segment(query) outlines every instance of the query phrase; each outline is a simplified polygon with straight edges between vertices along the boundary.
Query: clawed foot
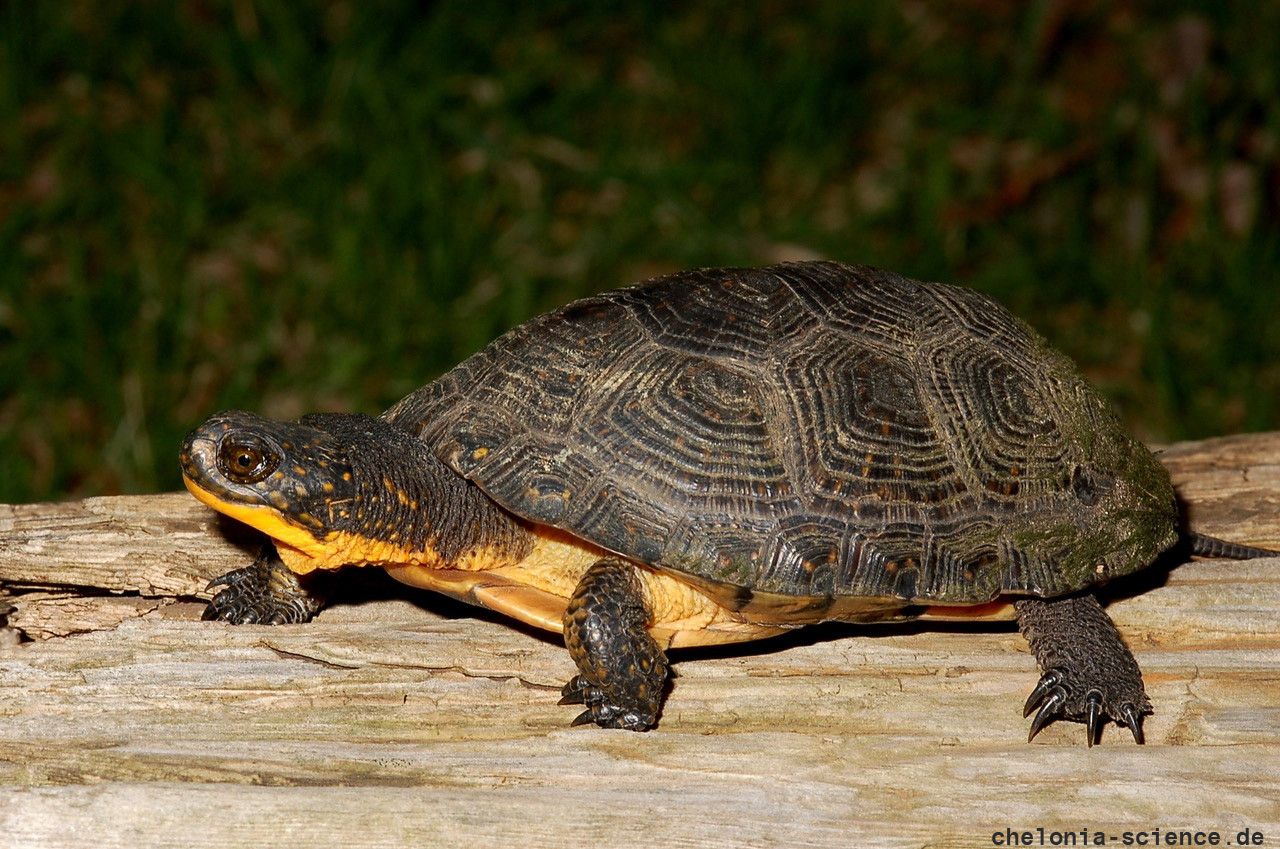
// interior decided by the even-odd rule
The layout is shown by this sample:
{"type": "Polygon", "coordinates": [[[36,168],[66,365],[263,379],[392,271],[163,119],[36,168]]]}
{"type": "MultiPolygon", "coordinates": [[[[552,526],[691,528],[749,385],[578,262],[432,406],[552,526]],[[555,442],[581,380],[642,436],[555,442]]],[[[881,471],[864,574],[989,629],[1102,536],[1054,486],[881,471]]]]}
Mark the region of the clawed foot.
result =
{"type": "Polygon", "coordinates": [[[1089,747],[1098,740],[1102,725],[1110,719],[1129,728],[1138,744],[1143,742],[1142,717],[1152,710],[1144,689],[1140,668],[1109,616],[1092,593],[1048,599],[1026,598],[1015,602],[1020,631],[1027,637],[1043,675],[1025,704],[1024,716],[1036,711],[1029,733],[1029,741],[1046,725],[1060,718],[1084,723],[1089,747]]]}
{"type": "Polygon", "coordinates": [[[603,728],[621,728],[634,731],[644,731],[656,725],[658,698],[646,699],[649,704],[624,706],[610,703],[603,689],[590,683],[581,675],[575,675],[562,689],[561,705],[583,704],[588,707],[572,721],[571,726],[579,726],[593,722],[603,728]]]}
{"type": "Polygon", "coordinates": [[[668,660],[647,629],[652,617],[634,564],[607,558],[596,562],[582,576],[564,614],[565,643],[580,672],[563,688],[561,704],[585,704],[587,709],[572,721],[574,726],[593,722],[600,727],[643,731],[655,726],[668,675],[668,660]]]}
{"type": "Polygon", "coordinates": [[[1043,727],[1059,718],[1085,722],[1087,742],[1090,747],[1098,741],[1102,725],[1109,719],[1128,727],[1139,745],[1143,743],[1142,720],[1144,715],[1151,712],[1151,705],[1144,692],[1139,678],[1136,685],[1103,687],[1082,685],[1073,679],[1067,670],[1058,668],[1045,672],[1024,705],[1024,717],[1037,710],[1028,735],[1029,743],[1043,727]]]}
{"type": "Polygon", "coordinates": [[[290,624],[308,622],[322,605],[321,601],[307,592],[298,579],[278,558],[274,552],[265,552],[249,566],[226,573],[210,582],[206,589],[224,588],[211,599],[202,616],[203,620],[220,620],[235,624],[290,624]]]}

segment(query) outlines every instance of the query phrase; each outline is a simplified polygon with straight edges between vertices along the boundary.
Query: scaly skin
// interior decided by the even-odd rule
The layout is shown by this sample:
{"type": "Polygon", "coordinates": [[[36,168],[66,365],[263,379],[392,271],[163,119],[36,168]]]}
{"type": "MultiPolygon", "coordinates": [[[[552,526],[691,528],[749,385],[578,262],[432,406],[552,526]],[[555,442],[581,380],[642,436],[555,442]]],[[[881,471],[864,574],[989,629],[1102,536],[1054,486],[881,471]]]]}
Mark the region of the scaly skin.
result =
{"type": "Polygon", "coordinates": [[[1030,728],[1029,741],[1046,725],[1059,718],[1085,722],[1088,746],[1097,741],[1102,723],[1109,718],[1129,727],[1136,741],[1142,743],[1142,717],[1151,710],[1138,665],[1110,618],[1092,594],[1046,599],[1025,599],[1015,602],[1019,627],[1031,646],[1043,674],[1024,707],[1024,716],[1039,708],[1030,728]]]}
{"type": "Polygon", "coordinates": [[[266,545],[257,559],[250,565],[227,573],[211,581],[207,588],[223,587],[211,600],[202,617],[206,620],[220,620],[235,624],[293,624],[307,622],[323,607],[323,600],[307,590],[297,576],[285,566],[272,546],[266,545]]]}
{"type": "Polygon", "coordinates": [[[609,558],[595,563],[583,576],[564,614],[564,641],[580,671],[564,688],[561,704],[584,704],[588,707],[574,720],[573,726],[593,722],[602,727],[643,731],[655,725],[668,671],[667,659],[647,631],[651,617],[633,566],[609,558]]]}

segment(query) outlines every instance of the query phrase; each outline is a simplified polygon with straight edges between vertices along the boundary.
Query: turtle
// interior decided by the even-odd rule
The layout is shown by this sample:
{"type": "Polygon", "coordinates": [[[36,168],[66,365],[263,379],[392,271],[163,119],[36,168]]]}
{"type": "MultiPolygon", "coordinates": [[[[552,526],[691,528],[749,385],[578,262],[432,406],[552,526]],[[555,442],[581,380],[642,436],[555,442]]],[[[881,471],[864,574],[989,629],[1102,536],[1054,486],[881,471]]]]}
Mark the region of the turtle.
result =
{"type": "Polygon", "coordinates": [[[861,623],[1006,614],[1016,618],[1042,673],[1024,706],[1032,737],[1057,718],[1084,723],[1090,747],[1112,720],[1143,743],[1142,720],[1152,710],[1136,660],[1095,595],[1098,585],[1145,568],[1181,543],[1194,554],[1248,558],[1268,551],[1182,531],[1170,477],[1151,451],[1126,433],[1115,412],[1069,359],[996,301],[973,290],[830,261],[806,261],[754,268],[707,268],[670,274],[567,304],[519,325],[379,415],[318,413],[285,423],[242,410],[217,413],[188,434],[179,456],[185,486],[206,505],[265,533],[272,543],[254,562],[213,580],[205,618],[237,623],[295,623],[309,620],[324,604],[308,574],[349,565],[378,565],[400,581],[492,609],[562,636],[578,671],[563,688],[561,703],[585,707],[572,723],[641,731],[655,727],[668,686],[670,648],[757,640],[823,621],[861,623]]]}

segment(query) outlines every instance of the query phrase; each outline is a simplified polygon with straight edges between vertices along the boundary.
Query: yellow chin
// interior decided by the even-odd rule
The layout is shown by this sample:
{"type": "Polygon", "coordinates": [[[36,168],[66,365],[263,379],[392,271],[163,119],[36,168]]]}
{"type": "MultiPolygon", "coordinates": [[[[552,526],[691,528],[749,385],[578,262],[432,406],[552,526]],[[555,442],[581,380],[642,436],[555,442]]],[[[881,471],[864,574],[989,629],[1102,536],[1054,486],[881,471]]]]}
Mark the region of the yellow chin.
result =
{"type": "Polygon", "coordinates": [[[439,558],[435,551],[415,552],[390,542],[380,542],[339,531],[332,531],[318,539],[313,533],[286,520],[278,510],[264,505],[248,505],[225,501],[185,476],[184,485],[196,498],[218,512],[258,530],[271,538],[283,562],[293,573],[304,574],[320,569],[335,569],[347,565],[375,564],[379,565],[400,564],[439,565],[439,558]]]}
{"type": "Polygon", "coordinates": [[[442,566],[441,559],[435,551],[413,551],[390,542],[375,541],[341,531],[328,533],[317,545],[307,549],[298,548],[273,535],[277,550],[282,560],[289,569],[298,574],[305,574],[316,569],[336,569],[347,565],[406,566],[422,566],[434,569],[442,566]]]}

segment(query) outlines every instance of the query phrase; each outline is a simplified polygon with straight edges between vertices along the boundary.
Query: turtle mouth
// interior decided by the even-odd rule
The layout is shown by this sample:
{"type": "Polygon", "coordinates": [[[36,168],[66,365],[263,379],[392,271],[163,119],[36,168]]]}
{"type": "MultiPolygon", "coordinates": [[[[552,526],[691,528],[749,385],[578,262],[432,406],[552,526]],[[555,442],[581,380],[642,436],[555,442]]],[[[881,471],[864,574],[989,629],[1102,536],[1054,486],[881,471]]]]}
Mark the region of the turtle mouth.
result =
{"type": "Polygon", "coordinates": [[[233,428],[230,423],[216,417],[188,434],[179,455],[184,485],[195,498],[217,512],[256,529],[269,537],[284,557],[286,552],[296,553],[297,571],[304,572],[312,568],[307,564],[330,553],[320,529],[300,526],[286,501],[265,495],[253,486],[228,480],[221,470],[219,456],[233,428]]]}
{"type": "Polygon", "coordinates": [[[197,431],[188,437],[180,453],[180,463],[184,485],[188,491],[200,501],[218,512],[237,518],[257,527],[263,525],[262,521],[252,521],[242,514],[246,509],[258,512],[273,512],[251,488],[231,486],[217,473],[216,460],[219,446],[217,439],[202,434],[197,431]]]}
{"type": "Polygon", "coordinates": [[[268,536],[288,566],[297,573],[305,573],[332,559],[333,549],[327,542],[328,536],[318,537],[315,533],[290,522],[286,516],[271,506],[242,499],[229,500],[216,491],[189,477],[184,473],[184,483],[189,492],[207,506],[219,513],[253,528],[268,536]]]}
{"type": "Polygon", "coordinates": [[[180,467],[185,481],[189,484],[198,479],[203,480],[207,478],[205,470],[212,467],[216,453],[216,443],[211,439],[194,433],[188,436],[179,454],[180,467]]]}
{"type": "MultiPolygon", "coordinates": [[[[220,414],[211,418],[188,434],[179,453],[179,461],[185,488],[200,501],[217,511],[259,528],[275,537],[274,528],[288,519],[272,497],[272,485],[258,481],[252,482],[236,480],[224,471],[227,444],[242,441],[242,428],[237,428],[232,414],[220,414]]],[[[268,441],[258,436],[265,446],[268,441]]]]}
{"type": "Polygon", "coordinates": [[[219,470],[218,459],[223,437],[230,429],[229,423],[212,420],[188,434],[179,454],[179,459],[184,485],[198,498],[216,509],[219,503],[262,504],[262,498],[251,486],[239,485],[229,479],[219,470]]]}

